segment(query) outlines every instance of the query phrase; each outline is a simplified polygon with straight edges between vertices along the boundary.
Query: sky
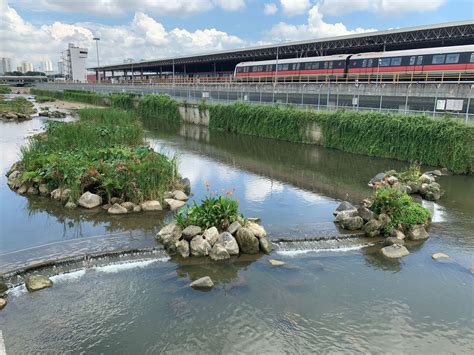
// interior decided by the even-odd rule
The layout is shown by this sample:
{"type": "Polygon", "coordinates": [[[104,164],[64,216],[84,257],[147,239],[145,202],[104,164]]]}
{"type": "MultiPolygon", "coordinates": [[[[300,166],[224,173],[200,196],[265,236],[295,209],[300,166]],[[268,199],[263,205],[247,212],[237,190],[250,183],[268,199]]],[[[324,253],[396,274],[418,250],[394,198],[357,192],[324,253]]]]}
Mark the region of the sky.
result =
{"type": "Polygon", "coordinates": [[[201,53],[295,40],[313,39],[388,29],[474,19],[474,0],[468,0],[79,0],[0,0],[0,57],[11,57],[17,66],[23,61],[31,62],[38,68],[41,61],[50,60],[56,69],[62,51],[70,42],[89,49],[88,66],[97,65],[97,58],[94,37],[100,37],[99,48],[100,64],[122,63],[124,59],[131,58],[135,60],[150,59],[201,53]]]}

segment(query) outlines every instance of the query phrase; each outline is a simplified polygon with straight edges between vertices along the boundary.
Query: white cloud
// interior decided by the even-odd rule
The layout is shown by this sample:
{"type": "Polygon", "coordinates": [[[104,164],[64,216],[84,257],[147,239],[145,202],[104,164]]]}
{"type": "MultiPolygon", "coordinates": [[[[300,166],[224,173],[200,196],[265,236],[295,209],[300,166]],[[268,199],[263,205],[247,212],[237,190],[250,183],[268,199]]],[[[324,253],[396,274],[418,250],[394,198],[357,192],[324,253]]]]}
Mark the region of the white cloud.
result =
{"type": "Polygon", "coordinates": [[[274,40],[286,41],[287,40],[298,40],[316,38],[321,38],[360,33],[374,31],[376,29],[370,29],[358,28],[350,30],[342,23],[335,23],[333,24],[325,22],[322,14],[319,10],[319,5],[314,5],[309,12],[307,23],[296,25],[281,22],[274,26],[272,28],[269,32],[270,37],[274,40]]]}
{"type": "Polygon", "coordinates": [[[281,7],[284,14],[288,16],[292,16],[301,14],[305,13],[308,8],[310,7],[310,3],[309,0],[280,0],[281,7]]]}
{"type": "Polygon", "coordinates": [[[278,10],[278,8],[276,4],[274,3],[267,3],[265,4],[264,5],[264,14],[267,15],[274,15],[278,10]]]}
{"type": "Polygon", "coordinates": [[[435,10],[442,6],[447,0],[364,0],[322,0],[320,3],[320,10],[322,14],[336,16],[358,11],[369,11],[374,13],[386,15],[399,14],[409,12],[422,12],[435,10]]]}
{"type": "Polygon", "coordinates": [[[101,39],[99,46],[102,64],[120,63],[125,58],[148,59],[203,52],[208,51],[229,49],[243,46],[248,43],[238,37],[213,28],[190,31],[182,28],[166,29],[162,24],[143,12],[137,12],[130,24],[122,25],[107,25],[89,22],[69,24],[58,21],[48,25],[36,26],[26,21],[4,0],[0,0],[0,11],[2,18],[0,25],[0,56],[10,57],[18,62],[25,60],[32,62],[38,62],[48,59],[55,63],[59,60],[61,51],[67,48],[69,42],[89,49],[88,65],[93,66],[96,62],[93,37],[98,35],[101,39]]]}
{"type": "Polygon", "coordinates": [[[185,17],[208,11],[216,7],[222,8],[226,11],[234,11],[239,10],[245,7],[245,0],[132,0],[85,0],[77,1],[55,0],[38,0],[34,1],[28,0],[16,0],[14,5],[34,11],[46,11],[65,12],[88,13],[103,16],[113,16],[122,15],[128,12],[143,12],[163,16],[174,16],[185,17]]]}

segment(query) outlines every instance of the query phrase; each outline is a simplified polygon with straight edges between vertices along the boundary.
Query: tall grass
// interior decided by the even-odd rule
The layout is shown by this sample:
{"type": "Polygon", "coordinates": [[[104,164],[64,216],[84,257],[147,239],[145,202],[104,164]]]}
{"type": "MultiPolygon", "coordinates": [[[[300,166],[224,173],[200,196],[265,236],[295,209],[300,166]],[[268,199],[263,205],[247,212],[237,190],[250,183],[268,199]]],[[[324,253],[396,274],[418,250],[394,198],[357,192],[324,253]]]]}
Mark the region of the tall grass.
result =
{"type": "Polygon", "coordinates": [[[182,120],[179,111],[179,106],[178,102],[172,99],[166,95],[145,95],[139,102],[137,111],[140,117],[144,119],[157,119],[180,123],[182,120]]]}

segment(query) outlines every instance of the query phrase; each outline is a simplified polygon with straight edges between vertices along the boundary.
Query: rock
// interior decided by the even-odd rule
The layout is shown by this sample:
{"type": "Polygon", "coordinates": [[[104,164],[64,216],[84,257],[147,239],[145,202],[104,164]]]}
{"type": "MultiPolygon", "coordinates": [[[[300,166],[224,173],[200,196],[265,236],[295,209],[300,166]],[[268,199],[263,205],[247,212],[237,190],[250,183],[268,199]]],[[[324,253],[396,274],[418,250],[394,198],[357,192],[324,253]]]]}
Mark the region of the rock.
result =
{"type": "Polygon", "coordinates": [[[345,219],[358,216],[358,213],[356,209],[352,209],[354,210],[347,210],[339,212],[336,216],[335,221],[336,223],[340,223],[341,222],[345,219]]]}
{"type": "Polygon", "coordinates": [[[2,294],[8,290],[8,286],[2,281],[0,281],[0,294],[2,294]]]}
{"type": "Polygon", "coordinates": [[[128,211],[133,211],[133,210],[135,206],[135,204],[131,202],[127,202],[129,201],[125,202],[124,202],[120,204],[123,207],[128,211]]]}
{"type": "Polygon", "coordinates": [[[430,183],[435,182],[435,178],[433,176],[425,174],[423,174],[418,178],[418,182],[422,184],[425,183],[430,183]]]}
{"type": "Polygon", "coordinates": [[[190,250],[192,255],[197,256],[207,256],[211,252],[212,248],[208,241],[204,239],[202,235],[197,235],[192,238],[192,239],[190,243],[190,250]]]}
{"type": "Polygon", "coordinates": [[[50,195],[54,200],[58,200],[59,201],[61,197],[61,191],[63,191],[59,188],[52,190],[50,194],[50,195]]]}
{"type": "Polygon", "coordinates": [[[236,222],[231,223],[227,229],[228,232],[232,234],[235,234],[239,228],[240,229],[242,227],[240,223],[238,221],[234,221],[236,222]]]}
{"type": "Polygon", "coordinates": [[[414,194],[418,193],[421,187],[421,183],[410,181],[406,183],[409,188],[411,192],[409,193],[414,194]]]}
{"type": "Polygon", "coordinates": [[[352,210],[356,210],[356,209],[353,205],[346,201],[342,201],[333,213],[335,215],[343,211],[352,210]]]}
{"type": "Polygon", "coordinates": [[[78,201],[78,205],[85,208],[89,209],[97,207],[101,205],[102,203],[102,199],[99,195],[93,194],[88,191],[81,195],[81,196],[78,201]]]}
{"type": "Polygon", "coordinates": [[[257,217],[248,217],[247,220],[251,222],[259,224],[261,223],[261,219],[257,217]]]}
{"type": "Polygon", "coordinates": [[[414,225],[408,232],[408,233],[407,237],[411,240],[424,240],[428,238],[428,234],[425,229],[423,225],[414,225]]]}
{"type": "Polygon", "coordinates": [[[212,249],[209,255],[212,260],[225,260],[230,258],[230,255],[226,249],[220,244],[215,244],[212,248],[212,249]]]}
{"type": "Polygon", "coordinates": [[[181,238],[182,232],[181,228],[177,224],[174,220],[173,222],[164,227],[159,231],[155,237],[157,241],[162,243],[168,251],[173,252],[176,246],[176,242],[181,238]]]}
{"type": "Polygon", "coordinates": [[[62,203],[66,203],[69,199],[71,192],[71,190],[69,189],[65,189],[60,188],[53,190],[51,193],[51,197],[55,200],[59,201],[62,203]]]}
{"type": "Polygon", "coordinates": [[[185,258],[189,257],[190,253],[190,249],[189,242],[183,239],[182,239],[178,241],[177,241],[175,245],[176,245],[176,249],[180,255],[184,258],[185,258]]]}
{"type": "Polygon", "coordinates": [[[133,208],[133,212],[141,212],[142,210],[141,206],[139,205],[135,205],[133,208]]]}
{"type": "Polygon", "coordinates": [[[404,233],[397,229],[392,229],[390,232],[390,237],[396,238],[404,241],[405,237],[404,233]]]}
{"type": "Polygon", "coordinates": [[[377,220],[381,223],[382,228],[385,228],[390,224],[391,220],[391,218],[387,215],[382,213],[378,216],[377,220]]]}
{"type": "Polygon", "coordinates": [[[382,225],[380,221],[373,219],[375,220],[371,220],[364,225],[362,229],[367,237],[374,237],[379,235],[381,231],[382,227],[382,225]]]}
{"type": "Polygon", "coordinates": [[[187,227],[182,231],[182,237],[188,241],[191,241],[193,238],[194,237],[202,232],[202,229],[198,226],[191,225],[187,227]]]}
{"type": "Polygon", "coordinates": [[[183,201],[187,201],[189,198],[184,192],[179,190],[174,190],[172,194],[173,194],[173,198],[176,200],[183,201]]]}
{"type": "Polygon", "coordinates": [[[124,207],[117,203],[113,204],[108,210],[108,213],[111,214],[119,215],[120,214],[127,214],[128,212],[127,208],[124,207]]]}
{"type": "Polygon", "coordinates": [[[282,266],[286,264],[285,262],[273,259],[269,259],[268,262],[273,266],[282,266]]]}
{"type": "Polygon", "coordinates": [[[433,171],[428,171],[424,173],[425,175],[434,176],[443,176],[444,174],[439,170],[431,170],[433,171]]]}
{"type": "Polygon", "coordinates": [[[0,310],[4,308],[5,308],[5,307],[7,303],[7,302],[4,298],[0,298],[0,310]]]}
{"type": "Polygon", "coordinates": [[[388,184],[393,186],[394,185],[398,182],[398,178],[397,178],[394,176],[390,176],[385,180],[389,183],[388,184]]]}
{"type": "Polygon", "coordinates": [[[446,254],[438,252],[439,253],[434,253],[432,256],[433,259],[436,260],[443,260],[450,259],[450,257],[446,254]]]}
{"type": "Polygon", "coordinates": [[[172,199],[166,199],[164,200],[168,208],[172,211],[176,210],[182,207],[187,203],[185,202],[180,200],[172,199]]]}
{"type": "Polygon", "coordinates": [[[184,192],[187,194],[189,194],[191,189],[191,184],[189,179],[187,178],[183,178],[181,179],[180,179],[179,183],[183,188],[184,192]]]}
{"type": "Polygon", "coordinates": [[[31,275],[26,278],[25,283],[26,287],[30,293],[36,291],[53,286],[53,282],[47,277],[42,275],[31,275]]]}
{"type": "Polygon", "coordinates": [[[423,183],[419,191],[422,196],[427,200],[434,201],[438,201],[441,196],[441,189],[439,184],[435,182],[431,182],[433,183],[423,183]]]}
{"type": "Polygon", "coordinates": [[[218,239],[216,243],[221,245],[227,250],[230,255],[235,255],[239,254],[239,247],[237,242],[235,238],[228,232],[224,232],[220,234],[218,239]]]}
{"type": "Polygon", "coordinates": [[[215,285],[214,284],[212,280],[209,276],[206,276],[196,280],[190,284],[191,287],[198,288],[211,288],[215,285]]]}
{"type": "Polygon", "coordinates": [[[124,202],[122,198],[114,197],[113,196],[110,200],[110,204],[120,204],[124,202]]]}
{"type": "Polygon", "coordinates": [[[272,245],[270,241],[265,237],[261,238],[259,238],[259,243],[260,249],[263,253],[268,254],[273,250],[272,245]]]}
{"type": "Polygon", "coordinates": [[[161,205],[158,201],[154,200],[150,200],[152,201],[146,201],[141,203],[140,206],[143,211],[147,212],[156,211],[160,211],[162,210],[162,206],[161,205]]]}
{"type": "Polygon", "coordinates": [[[375,214],[371,210],[364,206],[359,206],[357,209],[357,214],[366,222],[371,221],[369,220],[375,219],[375,214]]]}
{"type": "Polygon", "coordinates": [[[75,202],[69,201],[65,204],[65,208],[72,209],[77,208],[77,204],[73,203],[75,202]]]}
{"type": "Polygon", "coordinates": [[[48,196],[50,193],[49,189],[47,184],[39,184],[38,191],[39,189],[39,194],[42,196],[48,196]]]}
{"type": "Polygon", "coordinates": [[[374,184],[384,182],[386,175],[385,173],[379,173],[373,177],[369,182],[369,185],[371,188],[374,184]]]}
{"type": "Polygon", "coordinates": [[[213,227],[206,229],[203,234],[203,238],[207,240],[211,246],[215,246],[214,245],[217,241],[219,237],[219,233],[216,227],[213,227]]]}
{"type": "Polygon", "coordinates": [[[264,228],[260,225],[256,223],[248,221],[246,225],[244,226],[247,228],[252,232],[254,236],[258,238],[262,238],[266,237],[267,234],[264,228]]]}
{"type": "Polygon", "coordinates": [[[112,207],[112,205],[108,203],[103,205],[102,204],[101,208],[106,211],[111,207],[112,207]]]}
{"type": "Polygon", "coordinates": [[[238,230],[236,234],[236,238],[239,248],[242,253],[249,254],[257,254],[259,251],[259,242],[258,240],[250,229],[245,227],[243,227],[238,230]]]}
{"type": "Polygon", "coordinates": [[[405,247],[401,245],[390,245],[392,246],[387,246],[381,249],[381,253],[386,257],[391,258],[399,258],[404,256],[409,255],[409,252],[406,247],[405,247]]]}
{"type": "Polygon", "coordinates": [[[404,245],[404,240],[396,238],[397,237],[388,237],[384,239],[384,244],[388,246],[389,245],[404,245]]]}
{"type": "Polygon", "coordinates": [[[27,190],[27,192],[26,193],[30,195],[37,195],[39,194],[39,190],[35,187],[34,186],[30,186],[27,190]]]}
{"type": "Polygon", "coordinates": [[[28,185],[24,184],[23,184],[18,188],[17,193],[22,194],[22,195],[26,193],[28,189],[28,185]]]}
{"type": "Polygon", "coordinates": [[[362,218],[358,216],[354,217],[349,217],[342,220],[339,224],[343,229],[350,230],[357,230],[362,228],[364,224],[364,222],[362,218]]]}
{"type": "Polygon", "coordinates": [[[5,113],[3,115],[6,119],[11,120],[17,119],[18,117],[15,113],[9,112],[5,113]]]}

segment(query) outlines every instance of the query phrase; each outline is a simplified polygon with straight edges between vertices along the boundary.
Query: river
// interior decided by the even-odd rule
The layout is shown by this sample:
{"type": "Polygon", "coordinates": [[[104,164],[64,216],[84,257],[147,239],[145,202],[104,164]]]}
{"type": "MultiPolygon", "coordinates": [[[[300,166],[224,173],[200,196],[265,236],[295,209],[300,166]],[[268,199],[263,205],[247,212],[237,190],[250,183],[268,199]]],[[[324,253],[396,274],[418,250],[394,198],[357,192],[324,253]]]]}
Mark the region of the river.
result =
{"type": "MultiPolygon", "coordinates": [[[[184,260],[169,257],[161,250],[142,255],[110,257],[91,262],[75,262],[63,268],[51,268],[46,271],[53,276],[54,288],[30,294],[21,285],[8,292],[8,306],[0,312],[0,325],[8,354],[27,353],[185,353],[312,353],[317,352],[410,353],[470,353],[474,342],[474,232],[474,178],[467,176],[448,176],[438,179],[446,193],[438,203],[425,203],[434,215],[429,241],[409,247],[410,255],[398,261],[388,261],[379,255],[380,245],[364,238],[332,239],[342,234],[334,225],[332,212],[341,200],[358,201],[371,192],[366,183],[377,172],[406,167],[406,163],[385,159],[365,157],[319,147],[215,132],[196,126],[168,127],[145,121],[148,142],[157,150],[169,155],[178,154],[181,174],[191,180],[193,199],[198,201],[209,193],[233,191],[245,216],[259,216],[272,238],[328,237],[318,242],[282,242],[270,256],[241,257],[228,263],[211,263],[195,258],[184,260]],[[210,275],[217,285],[211,291],[201,292],[188,287],[190,281],[205,275],[210,275]],[[432,261],[433,252],[443,252],[451,256],[450,262],[432,261]],[[275,268],[268,263],[269,258],[285,261],[286,266],[275,268]]],[[[173,218],[169,213],[110,216],[104,211],[66,210],[48,198],[19,196],[8,188],[4,174],[17,159],[26,136],[41,131],[43,119],[35,118],[22,124],[0,122],[1,175],[0,180],[0,271],[4,272],[56,258],[132,248],[155,248],[154,236],[162,224],[173,218]]]]}

